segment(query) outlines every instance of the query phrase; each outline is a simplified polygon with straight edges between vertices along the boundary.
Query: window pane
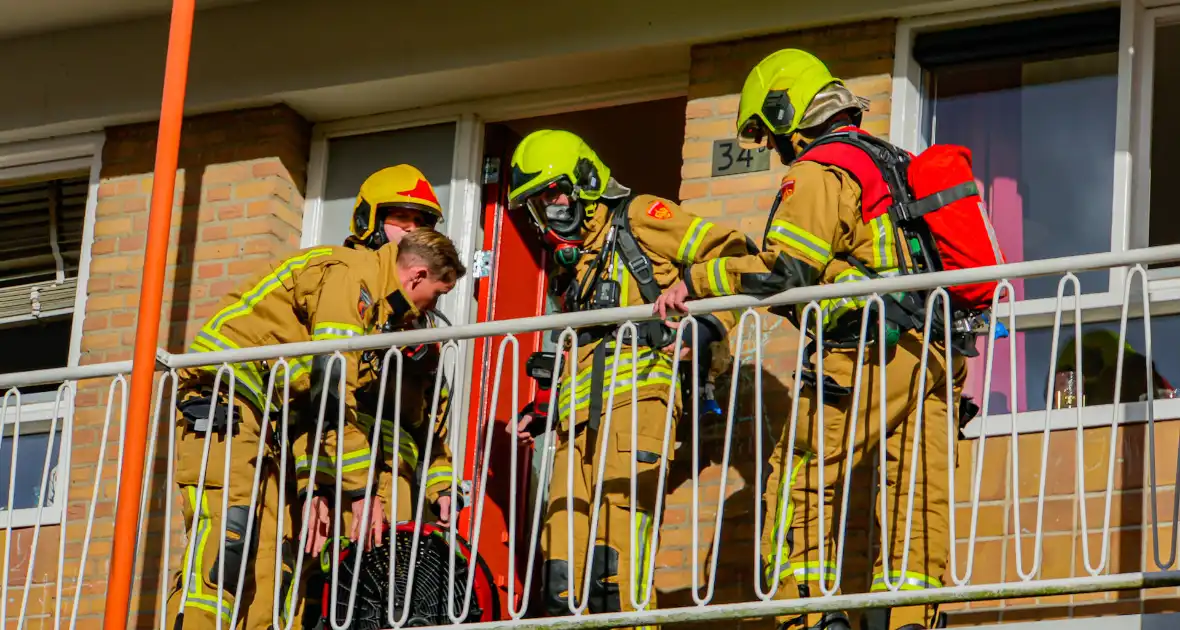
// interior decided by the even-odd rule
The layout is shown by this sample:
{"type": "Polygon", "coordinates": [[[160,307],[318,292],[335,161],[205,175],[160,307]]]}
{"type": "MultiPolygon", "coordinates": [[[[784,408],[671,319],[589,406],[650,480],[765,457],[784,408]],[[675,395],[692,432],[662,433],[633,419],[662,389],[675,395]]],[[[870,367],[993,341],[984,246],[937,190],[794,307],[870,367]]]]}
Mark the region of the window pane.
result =
{"type": "MultiPolygon", "coordinates": [[[[323,220],[319,243],[327,245],[340,245],[350,233],[350,224],[354,206],[360,186],[370,175],[381,169],[403,163],[411,164],[421,171],[434,188],[445,214],[448,210],[449,192],[453,166],[455,123],[443,124],[332,139],[329,143],[327,171],[323,201],[323,220]]],[[[452,226],[453,222],[444,222],[438,229],[452,235],[462,226],[452,226]]]]}
{"type": "MultiPolygon", "coordinates": [[[[1047,401],[1053,401],[1053,408],[1076,406],[1067,402],[1063,385],[1049,385],[1049,371],[1052,349],[1052,327],[1021,332],[1009,338],[996,341],[989,414],[999,414],[1011,412],[1013,397],[1010,366],[1011,352],[1016,352],[1018,411],[1044,411],[1047,401]]],[[[1083,404],[1093,406],[1113,403],[1120,322],[1083,323],[1083,404]]],[[[1180,386],[1180,355],[1167,351],[1169,340],[1180,337],[1180,316],[1152,317],[1152,357],[1157,399],[1163,397],[1165,391],[1180,386]]],[[[1145,399],[1147,393],[1146,344],[1142,318],[1128,320],[1120,402],[1136,402],[1145,399]]],[[[1062,326],[1058,348],[1058,374],[1071,372],[1075,357],[1073,324],[1062,326]]],[[[984,343],[980,342],[981,356],[969,361],[969,384],[964,392],[981,402],[985,372],[984,343]]]]}
{"type": "Polygon", "coordinates": [[[1180,96],[1180,84],[1175,80],[1180,74],[1180,24],[1156,27],[1155,38],[1151,134],[1149,245],[1154,246],[1180,243],[1180,221],[1176,220],[1175,199],[1169,186],[1180,180],[1180,158],[1173,143],[1180,134],[1180,120],[1176,116],[1172,107],[1180,96]]]}
{"type": "MultiPolygon", "coordinates": [[[[24,371],[66,367],[68,363],[72,321],[72,317],[64,317],[53,320],[25,322],[0,329],[0,346],[6,350],[0,354],[0,374],[24,371]]],[[[39,392],[56,392],[58,383],[19,388],[22,396],[39,392]]],[[[55,396],[51,393],[45,398],[52,401],[55,396]]],[[[22,398],[23,403],[31,402],[26,398],[22,398]]]]}
{"type": "MultiPolygon", "coordinates": [[[[23,509],[39,507],[39,501],[42,475],[50,440],[50,433],[22,434],[17,442],[17,455],[16,478],[12,509],[23,509]]],[[[12,436],[4,436],[0,442],[0,510],[7,508],[12,460],[13,440],[12,436]]],[[[46,508],[54,504],[58,458],[60,452],[61,434],[59,429],[53,440],[53,450],[50,454],[50,473],[45,487],[46,500],[42,502],[46,508]]],[[[10,416],[9,421],[15,420],[10,416]]]]}
{"type": "MultiPolygon", "coordinates": [[[[1087,50],[1083,53],[1060,52],[1053,54],[941,66],[929,72],[931,120],[928,136],[936,143],[960,144],[972,150],[974,169],[1007,259],[1014,262],[1109,251],[1111,240],[1117,75],[1117,52],[1087,50]]],[[[1056,296],[1057,277],[1045,277],[1014,282],[1018,300],[1056,296]]],[[[1093,272],[1080,275],[1083,292],[1105,292],[1108,288],[1108,272],[1093,272]]]]}

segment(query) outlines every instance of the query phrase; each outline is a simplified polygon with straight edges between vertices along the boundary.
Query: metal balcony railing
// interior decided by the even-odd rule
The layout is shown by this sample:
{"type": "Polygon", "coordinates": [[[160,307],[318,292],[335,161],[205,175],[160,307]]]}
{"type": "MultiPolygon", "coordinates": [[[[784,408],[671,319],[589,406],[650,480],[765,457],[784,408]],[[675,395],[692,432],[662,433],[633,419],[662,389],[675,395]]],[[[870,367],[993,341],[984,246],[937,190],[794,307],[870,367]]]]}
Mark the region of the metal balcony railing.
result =
{"type": "MultiPolygon", "coordinates": [[[[500,621],[474,625],[578,628],[714,621],[836,610],[1031,598],[1180,585],[1174,534],[1180,525],[1180,479],[1157,479],[1156,471],[1169,462],[1156,462],[1156,416],[1153,386],[1146,389],[1148,484],[1144,488],[1151,515],[1144,522],[1144,555],[1150,560],[1134,570],[1112,560],[1112,547],[1122,531],[1111,526],[1112,505],[1122,488],[1116,469],[1123,417],[1119,409],[1129,313],[1141,310],[1147,341],[1143,352],[1149,376],[1153,353],[1146,265],[1180,259],[1180,245],[792,290],[764,300],[741,296],[691,303],[696,315],[724,310],[740,310],[740,325],[732,333],[737,353],[730,370],[730,388],[716,396],[725,409],[715,496],[699,473],[707,460],[699,408],[695,403],[682,410],[691,435],[682,446],[691,454],[689,522],[692,549],[709,549],[706,555],[691,552],[691,603],[653,609],[650,605],[661,566],[657,566],[661,526],[649,538],[630,531],[631,556],[647,560],[628,568],[640,587],[627,596],[634,611],[591,615],[587,605],[593,556],[563,558],[582,575],[582,589],[569,598],[569,610],[562,617],[536,617],[540,523],[554,470],[551,449],[539,449],[539,491],[529,492],[527,476],[517,474],[518,458],[526,451],[514,440],[510,450],[508,504],[532,496],[523,521],[508,507],[506,605],[500,621]],[[735,538],[723,515],[734,500],[729,494],[739,397],[748,396],[753,425],[753,479],[747,513],[753,521],[753,556],[744,560],[756,576],[786,568],[785,521],[778,521],[777,551],[770,562],[762,556],[765,466],[773,443],[763,426],[773,421],[786,422],[790,436],[799,437],[801,383],[807,336],[800,334],[796,348],[795,377],[787,393],[771,393],[766,387],[761,343],[767,321],[777,317],[761,312],[762,306],[798,305],[803,307],[802,328],[825,334],[816,322],[821,300],[862,296],[869,306],[862,311],[861,340],[873,325],[867,314],[884,306],[880,296],[900,291],[928,291],[918,390],[925,391],[930,361],[951,363],[950,351],[928,332],[935,311],[950,319],[945,286],[1000,279],[996,305],[1012,299],[1012,279],[1061,273],[1049,373],[1055,372],[1064,327],[1080,340],[1084,318],[1079,299],[1069,313],[1064,305],[1081,290],[1075,274],[1084,270],[1127,268],[1112,408],[1101,485],[1092,485],[1083,469],[1095,453],[1086,451],[1081,407],[1077,408],[1074,470],[1051,470],[1049,410],[1039,444],[1030,453],[1011,422],[1010,455],[1003,469],[987,468],[989,442],[997,415],[983,398],[980,437],[970,441],[971,461],[939,472],[948,476],[949,557],[942,587],[910,590],[886,562],[883,591],[845,593],[848,519],[859,497],[883,524],[874,543],[887,559],[893,541],[911,539],[914,487],[903,490],[904,519],[885,504],[892,478],[884,454],[884,426],[878,443],[864,445],[877,454],[873,482],[853,485],[851,452],[848,461],[832,463],[819,458],[821,480],[845,472],[843,490],[834,493],[832,514],[838,515],[834,572],[820,581],[809,598],[783,598],[774,586],[754,579],[736,600],[719,559],[735,538]],[[1070,575],[1044,575],[1046,500],[1050,477],[1067,474],[1074,478],[1071,512],[1076,514],[1081,558],[1070,575]],[[998,573],[980,568],[1000,561],[980,554],[982,512],[997,507],[1011,511],[1015,574],[989,579],[998,573]],[[1010,488],[1001,499],[984,495],[985,481],[1007,476],[1010,488]],[[787,396],[788,417],[767,418],[772,396],[787,396]],[[752,385],[739,391],[743,370],[752,372],[752,385]],[[1030,478],[1036,492],[1030,497],[1022,480],[1030,478]],[[894,525],[906,528],[906,536],[894,537],[894,525]]],[[[301,495],[288,490],[287,471],[295,466],[289,437],[297,414],[288,397],[294,364],[314,355],[343,366],[356,351],[380,352],[382,392],[369,444],[380,444],[385,417],[392,422],[393,435],[401,435],[402,374],[409,369],[400,348],[431,341],[443,344],[442,363],[455,375],[459,345],[494,339],[490,410],[510,396],[512,409],[520,409],[520,335],[537,331],[561,331],[553,373],[569,384],[576,373],[577,329],[591,325],[618,324],[608,382],[636,380],[638,351],[634,324],[651,318],[650,305],[203,354],[158,354],[159,372],[146,453],[124,451],[129,362],[0,375],[0,386],[7,390],[0,410],[6,437],[7,507],[13,509],[22,433],[22,387],[61,382],[38,481],[38,498],[50,496],[55,448],[60,448],[55,474],[66,476],[65,495],[53,497],[62,506],[60,523],[41,524],[47,501],[38,499],[36,526],[16,528],[10,517],[5,530],[0,627],[70,629],[95,623],[104,616],[125,612],[103,610],[96,588],[129,588],[135,595],[129,623],[163,629],[172,624],[164,601],[187,549],[192,558],[196,537],[182,540],[174,481],[178,370],[210,365],[217,368],[213,388],[239,401],[235,366],[249,362],[267,362],[265,429],[280,442],[278,497],[260,497],[257,470],[253,478],[229,468],[229,457],[222,471],[226,484],[250,484],[253,508],[271,499],[280,515],[290,508],[297,531],[279,533],[267,546],[278,550],[285,539],[304,547],[314,482],[301,495]],[[108,584],[104,553],[110,547],[111,499],[118,495],[124,457],[143,457],[147,471],[136,530],[142,548],[154,550],[140,554],[132,585],[108,584]],[[72,444],[84,431],[92,433],[94,453],[72,444]]],[[[485,428],[470,438],[479,453],[463,532],[456,517],[447,528],[451,539],[462,534],[472,545],[471,563],[481,550],[493,439],[507,439],[505,433],[485,428]]],[[[676,448],[672,407],[683,386],[692,389],[690,400],[699,402],[700,372],[694,372],[685,384],[674,370],[666,391],[668,403],[654,522],[663,522],[672,471],[668,456],[676,448]]],[[[854,401],[877,398],[888,388],[885,347],[861,342],[852,395],[854,401]],[[883,382],[866,386],[861,374],[875,364],[883,382]]],[[[309,469],[316,471],[322,456],[347,465],[342,445],[326,456],[319,447],[325,431],[345,432],[343,405],[333,408],[318,399],[309,469]]],[[[451,558],[450,575],[466,575],[466,584],[448,581],[461,597],[450,597],[446,613],[453,624],[468,617],[474,564],[464,570],[451,558]]],[[[234,580],[220,563],[216,592],[211,594],[218,627],[235,627],[245,611],[218,607],[227,585],[246,583],[246,568],[234,580]]],[[[613,388],[606,406],[600,435],[609,435],[612,423],[628,423],[634,444],[638,419],[635,389],[618,394],[631,397],[630,413],[615,418],[613,388]]],[[[257,596],[273,600],[271,625],[286,630],[298,623],[291,614],[300,604],[298,592],[292,599],[275,598],[273,592],[257,596]]],[[[952,449],[959,442],[957,413],[928,414],[919,408],[917,421],[944,426],[952,449]]],[[[991,389],[996,341],[994,318],[982,357],[986,391],[991,389]]],[[[336,489],[328,488],[336,533],[347,509],[336,470],[336,489]]],[[[408,608],[394,606],[391,594],[382,625],[399,628],[408,623],[408,608]]],[[[601,526],[597,515],[603,497],[602,473],[594,480],[590,529],[601,526]]],[[[694,334],[696,318],[688,316],[677,330],[674,353],[694,334]]],[[[331,618],[333,628],[350,627],[351,605],[339,609],[334,589],[331,608],[348,612],[331,618]]],[[[208,544],[219,544],[224,558],[227,543],[234,542],[225,530],[203,533],[208,544]]],[[[206,449],[193,504],[199,507],[210,465],[206,449]]],[[[341,544],[329,545],[333,577],[341,580],[341,544]]],[[[550,413],[544,439],[574,440],[573,428],[559,436],[550,413]]],[[[1085,382],[1081,343],[1075,343],[1077,382],[1085,382]]],[[[370,472],[364,514],[373,508],[375,473],[370,472]]],[[[425,503],[415,490],[414,523],[422,523],[425,503]]],[[[256,562],[274,563],[277,575],[285,569],[279,551],[256,562]]],[[[850,423],[884,423],[885,404],[880,418],[851,416],[850,423]]],[[[299,554],[295,576],[318,560],[299,554]]],[[[636,496],[635,449],[631,453],[631,496],[636,496]]],[[[1020,332],[1015,316],[1006,318],[1010,340],[1020,332]]],[[[412,488],[425,487],[428,471],[424,464],[412,488]]],[[[247,529],[247,550],[253,543],[255,508],[247,529]]],[[[257,461],[272,457],[264,452],[265,435],[257,444],[257,461]]],[[[912,448],[913,458],[898,465],[917,466],[918,445],[912,448]]],[[[324,384],[343,393],[344,378],[324,384]]],[[[377,469],[377,449],[371,451],[368,470],[377,469]]],[[[438,411],[440,380],[429,409],[438,411]]],[[[452,485],[451,498],[457,502],[464,490],[452,485]]],[[[453,453],[464,449],[449,431],[453,453]]],[[[186,580],[182,591],[187,598],[195,592],[186,580]]],[[[431,441],[419,461],[431,460],[431,441]]],[[[572,494],[572,462],[565,476],[572,494]]],[[[574,509],[565,506],[572,532],[574,509]]],[[[415,574],[409,572],[407,588],[413,591],[415,574]]],[[[228,437],[227,448],[244,448],[228,437]]],[[[198,515],[187,524],[198,532],[198,515]]],[[[822,382],[823,362],[815,364],[822,382]]]]}

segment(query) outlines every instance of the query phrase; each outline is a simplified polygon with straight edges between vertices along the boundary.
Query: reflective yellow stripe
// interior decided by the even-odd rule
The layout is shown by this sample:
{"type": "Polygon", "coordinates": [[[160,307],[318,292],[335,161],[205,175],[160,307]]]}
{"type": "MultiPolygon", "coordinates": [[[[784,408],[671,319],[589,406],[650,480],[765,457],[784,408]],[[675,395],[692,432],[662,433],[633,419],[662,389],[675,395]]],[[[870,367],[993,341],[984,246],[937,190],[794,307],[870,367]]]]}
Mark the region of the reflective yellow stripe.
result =
{"type": "MultiPolygon", "coordinates": [[[[401,431],[398,440],[398,449],[401,455],[401,462],[411,468],[417,468],[419,454],[418,447],[412,436],[406,431],[401,431]]],[[[390,419],[382,419],[381,441],[385,454],[386,462],[393,464],[394,432],[394,422],[390,419]]],[[[374,420],[373,416],[363,413],[357,413],[357,423],[360,428],[367,436],[371,437],[372,428],[374,420]]]]}
{"type": "Polygon", "coordinates": [[[733,291],[729,280],[727,268],[727,262],[730,258],[724,257],[711,260],[706,263],[706,270],[709,287],[713,295],[722,296],[732,295],[733,291]]]}
{"type": "MultiPolygon", "coordinates": [[[[227,593],[220,602],[214,593],[204,593],[203,578],[205,572],[202,561],[206,546],[209,541],[211,518],[206,496],[202,493],[200,504],[198,508],[196,487],[187,486],[190,504],[197,513],[196,543],[193,549],[194,555],[192,570],[188,575],[188,591],[184,608],[193,608],[221,616],[226,623],[231,622],[232,608],[232,593],[227,593]]],[[[184,567],[188,569],[190,557],[186,549],[184,567]]],[[[220,538],[216,543],[220,546],[220,538]]]]}
{"type": "MultiPolygon", "coordinates": [[[[918,572],[904,571],[889,571],[889,582],[895,584],[900,580],[901,584],[898,590],[922,590],[930,588],[942,588],[943,584],[939,579],[918,572]]],[[[875,573],[870,591],[886,591],[890,589],[885,581],[884,573],[875,573]]]]}
{"type": "MultiPolygon", "coordinates": [[[[670,386],[672,381],[672,370],[664,368],[654,367],[640,372],[638,387],[644,387],[658,385],[670,386]]],[[[611,390],[615,392],[616,401],[622,395],[632,390],[634,383],[630,377],[630,368],[626,372],[626,378],[623,377],[624,371],[620,368],[620,378],[612,383],[610,387],[604,387],[602,400],[605,405],[611,390]]],[[[578,395],[574,402],[575,411],[588,409],[590,401],[590,392],[588,386],[586,391],[578,395]]],[[[569,415],[570,397],[563,392],[563,396],[559,398],[559,418],[566,419],[569,415]]]]}
{"type": "Polygon", "coordinates": [[[889,213],[885,213],[870,221],[869,225],[874,237],[873,248],[873,262],[872,267],[876,269],[893,268],[897,267],[895,243],[895,232],[889,213]]]}
{"type": "MultiPolygon", "coordinates": [[[[671,368],[655,364],[640,364],[637,368],[639,387],[647,386],[652,377],[670,376],[672,372],[671,368]]],[[[604,395],[612,389],[619,391],[619,386],[631,384],[633,368],[629,363],[620,365],[617,378],[608,386],[604,384],[604,395]]],[[[587,378],[585,382],[581,382],[572,394],[564,388],[558,400],[563,404],[568,404],[571,394],[580,400],[588,395],[592,388],[591,379],[587,378]]],[[[610,378],[611,367],[604,368],[604,379],[610,378]]]]}
{"type": "Polygon", "coordinates": [[[215,331],[219,330],[224,324],[233,319],[250,313],[255,305],[276,289],[282,286],[283,282],[289,278],[295,270],[300,269],[308,265],[312,259],[332,254],[332,248],[317,248],[285,261],[275,270],[261,279],[252,289],[244,293],[241,298],[223,309],[208,322],[203,328],[215,331]]]}
{"type": "Polygon", "coordinates": [[[824,561],[808,561],[792,567],[792,571],[797,581],[818,581],[823,580],[827,582],[833,581],[836,576],[836,567],[834,562],[824,561]]]}
{"type": "MultiPolygon", "coordinates": [[[[220,329],[229,321],[251,313],[256,305],[290,278],[294,271],[308,265],[312,259],[331,254],[331,248],[317,248],[285,261],[275,270],[261,279],[253,288],[246,292],[237,300],[224,308],[202,326],[190,348],[194,352],[206,352],[239,348],[239,346],[221,334],[220,329]]],[[[238,390],[260,409],[265,407],[265,392],[264,383],[268,381],[262,375],[257,363],[240,363],[232,366],[242,387],[238,390]]],[[[217,366],[202,366],[202,370],[216,373],[217,366]]],[[[277,409],[272,403],[272,410],[277,409]]]]}
{"type": "MultiPolygon", "coordinates": [[[[777,550],[780,528],[780,523],[789,530],[792,524],[794,513],[794,506],[791,501],[790,494],[796,482],[800,471],[813,456],[809,453],[804,453],[796,460],[789,476],[782,479],[778,492],[773,523],[771,530],[771,543],[774,548],[771,554],[766,558],[767,566],[765,570],[768,576],[773,573],[777,557],[777,550]],[[786,509],[785,519],[781,519],[784,505],[786,509]]],[[[791,571],[790,562],[784,556],[778,579],[780,583],[791,571]]]]}
{"type": "MultiPolygon", "coordinates": [[[[640,371],[652,366],[671,367],[670,357],[656,352],[649,348],[640,348],[638,352],[632,353],[629,344],[624,344],[624,348],[620,351],[618,376],[623,376],[624,370],[630,372],[633,361],[640,371]]],[[[581,370],[575,377],[576,390],[581,391],[588,389],[593,370],[591,365],[581,370]]],[[[609,342],[607,348],[607,355],[604,366],[607,373],[613,370],[615,362],[613,342],[609,342]]],[[[562,390],[568,395],[565,391],[569,386],[569,382],[566,380],[561,383],[562,390]]]]}
{"type": "MultiPolygon", "coordinates": [[[[345,453],[340,470],[344,473],[368,469],[372,452],[368,447],[345,453]]],[[[317,462],[317,471],[330,475],[336,473],[335,456],[330,454],[321,453],[317,462]]],[[[308,455],[297,455],[295,459],[296,472],[305,473],[310,470],[310,461],[308,455]]]]}
{"type": "Polygon", "coordinates": [[[364,335],[364,330],[360,327],[352,324],[336,322],[322,322],[317,324],[313,330],[312,335],[312,340],[335,339],[347,338],[364,335]]]}
{"type": "Polygon", "coordinates": [[[678,248],[677,259],[684,264],[692,264],[695,260],[705,239],[707,232],[713,227],[712,223],[697,217],[692,220],[678,248]]]}
{"type": "MultiPolygon", "coordinates": [[[[267,381],[255,363],[237,363],[230,366],[236,376],[237,384],[235,388],[238,392],[260,409],[265,408],[265,388],[263,384],[267,381]]],[[[237,345],[217,333],[202,330],[198,334],[191,345],[190,350],[196,352],[214,352],[224,350],[239,349],[237,345]]],[[[219,369],[219,365],[203,365],[196,369],[215,375],[219,369]]],[[[276,406],[272,403],[272,410],[277,410],[276,406]]]]}
{"type": "Polygon", "coordinates": [[[820,265],[825,265],[832,260],[831,244],[824,240],[791,223],[781,220],[774,220],[767,234],[768,238],[782,243],[792,247],[820,265]]]}
{"type": "Polygon", "coordinates": [[[449,465],[442,465],[429,468],[424,486],[428,488],[437,484],[445,482],[453,484],[454,480],[453,468],[449,465]]]}
{"type": "MultiPolygon", "coordinates": [[[[837,323],[845,314],[865,307],[868,303],[868,297],[862,296],[849,297],[820,300],[821,316],[825,330],[829,329],[837,323]]],[[[850,268],[837,275],[835,283],[861,282],[870,278],[855,268],[850,268]]],[[[896,268],[875,271],[881,277],[893,277],[899,274],[896,268]]],[[[801,319],[804,305],[797,305],[796,312],[801,319]]],[[[898,298],[903,294],[897,294],[898,298]]]]}
{"type": "Polygon", "coordinates": [[[654,522],[654,518],[645,512],[637,510],[633,522],[637,547],[634,556],[637,560],[636,581],[633,588],[636,601],[642,601],[646,587],[650,559],[653,550],[649,548],[654,522]]]}
{"type": "Polygon", "coordinates": [[[399,452],[403,463],[411,468],[416,468],[418,464],[419,453],[417,445],[408,434],[403,433],[400,437],[399,442],[399,452]]]}
{"type": "Polygon", "coordinates": [[[312,367],[314,356],[310,355],[303,355],[305,356],[293,357],[288,360],[290,375],[290,380],[293,381],[305,375],[310,374],[312,367]]]}
{"type": "MultiPolygon", "coordinates": [[[[619,357],[617,379],[608,386],[604,384],[603,391],[604,401],[612,389],[616,392],[629,391],[632,385],[632,370],[638,371],[639,387],[655,384],[669,384],[672,372],[670,358],[645,347],[636,354],[633,362],[631,350],[625,346],[619,357]]],[[[576,397],[576,405],[579,410],[588,406],[593,374],[593,366],[582,369],[576,376],[572,385],[566,380],[562,382],[558,402],[561,413],[567,415],[571,396],[576,397]]],[[[609,343],[607,349],[608,354],[604,367],[603,379],[609,379],[615,364],[613,343],[609,343]]]]}
{"type": "Polygon", "coordinates": [[[732,295],[734,292],[730,283],[727,265],[729,259],[728,257],[725,257],[717,259],[718,279],[724,295],[732,295]]]}

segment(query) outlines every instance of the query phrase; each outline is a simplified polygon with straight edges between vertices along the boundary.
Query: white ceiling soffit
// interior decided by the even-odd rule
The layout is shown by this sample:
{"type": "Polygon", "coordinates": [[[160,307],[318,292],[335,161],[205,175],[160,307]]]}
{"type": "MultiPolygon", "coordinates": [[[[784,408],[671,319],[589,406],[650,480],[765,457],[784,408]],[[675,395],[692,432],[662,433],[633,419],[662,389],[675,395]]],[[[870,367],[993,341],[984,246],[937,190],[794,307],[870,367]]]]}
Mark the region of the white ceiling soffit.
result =
{"type": "Polygon", "coordinates": [[[381,111],[391,111],[473,101],[534,91],[538,85],[538,77],[545,77],[544,90],[549,97],[559,96],[564,89],[570,92],[567,96],[577,97],[574,87],[683,74],[686,86],[690,58],[687,44],[622,51],[567,55],[445,71],[355,84],[279,94],[278,99],[289,104],[311,120],[324,121],[360,116],[381,111]]]}

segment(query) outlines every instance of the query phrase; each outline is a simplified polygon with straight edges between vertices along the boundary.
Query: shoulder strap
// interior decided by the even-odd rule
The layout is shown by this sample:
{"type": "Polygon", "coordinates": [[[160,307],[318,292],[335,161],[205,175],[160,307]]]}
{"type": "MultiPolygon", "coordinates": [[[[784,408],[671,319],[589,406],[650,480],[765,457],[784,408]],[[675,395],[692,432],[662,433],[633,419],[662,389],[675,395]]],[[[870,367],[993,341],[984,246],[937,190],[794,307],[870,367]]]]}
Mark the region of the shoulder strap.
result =
{"type": "Polygon", "coordinates": [[[866,222],[888,211],[895,203],[904,204],[911,200],[905,170],[909,157],[907,153],[889,143],[868,134],[857,131],[838,131],[821,137],[806,148],[797,159],[805,160],[839,167],[847,171],[856,179],[862,190],[862,214],[866,222]]]}
{"type": "Polygon", "coordinates": [[[649,258],[636,241],[631,231],[629,216],[629,212],[634,196],[630,196],[616,210],[612,219],[612,225],[617,228],[616,235],[619,251],[627,268],[638,284],[641,295],[646,303],[654,303],[661,294],[661,290],[654,277],[652,264],[649,258]]]}

